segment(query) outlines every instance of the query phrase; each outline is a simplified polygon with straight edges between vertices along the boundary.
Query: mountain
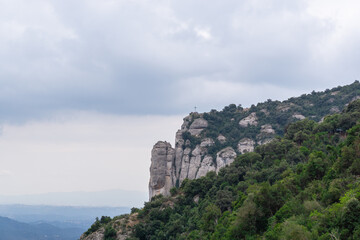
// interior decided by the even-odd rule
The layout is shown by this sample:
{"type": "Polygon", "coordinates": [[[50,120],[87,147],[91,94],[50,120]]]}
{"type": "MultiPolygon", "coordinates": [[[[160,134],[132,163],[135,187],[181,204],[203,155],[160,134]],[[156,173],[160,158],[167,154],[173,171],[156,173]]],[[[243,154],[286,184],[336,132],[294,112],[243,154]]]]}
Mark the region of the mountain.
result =
{"type": "Polygon", "coordinates": [[[287,125],[306,118],[318,122],[328,115],[341,112],[350,102],[360,98],[360,83],[356,80],[353,84],[326,90],[322,92],[313,92],[309,94],[304,94],[299,97],[294,97],[282,102],[269,100],[265,102],[246,108],[232,104],[219,111],[213,110],[208,113],[200,113],[194,112],[185,118],[180,130],[176,133],[174,149],[170,143],[160,141],[154,145],[151,158],[149,193],[150,199],[159,194],[169,196],[171,188],[180,186],[185,179],[197,179],[204,176],[210,171],[214,171],[218,173],[221,168],[233,162],[237,155],[253,151],[255,147],[268,143],[278,136],[283,136],[287,125]]]}
{"type": "Polygon", "coordinates": [[[100,217],[104,215],[113,217],[122,214],[129,213],[131,208],[125,207],[83,207],[61,206],[33,205],[18,205],[0,205],[0,216],[7,217],[14,220],[21,222],[28,223],[45,223],[50,224],[56,227],[63,228],[79,228],[84,231],[92,224],[96,217],[100,217]]]}
{"type": "Polygon", "coordinates": [[[73,240],[78,239],[84,229],[80,228],[58,228],[53,226],[49,224],[42,223],[34,224],[30,224],[18,222],[4,217],[0,217],[0,240],[73,240]]]}
{"type": "MultiPolygon", "coordinates": [[[[163,187],[177,179],[182,173],[183,164],[176,165],[177,153],[189,148],[191,157],[179,158],[187,164],[191,162],[193,156],[204,156],[193,151],[200,148],[206,137],[220,142],[219,149],[232,148],[236,155],[220,155],[216,144],[206,145],[205,155],[212,157],[215,171],[209,171],[203,176],[192,179],[186,178],[175,183],[168,193],[155,188],[155,195],[141,209],[133,208],[130,214],[114,217],[101,217],[82,235],[81,240],[105,240],[114,239],[145,240],[156,239],[163,240],[180,239],[199,240],[278,239],[360,239],[360,100],[356,100],[359,93],[359,83],[355,82],[351,85],[293,98],[284,102],[270,101],[253,106],[244,112],[241,107],[231,105],[220,112],[214,111],[202,114],[195,113],[186,126],[180,130],[183,147],[174,149],[167,143],[156,144],[152,154],[160,158],[163,163],[156,165],[153,156],[151,168],[160,174],[156,177],[158,186],[163,187]],[[252,149],[242,152],[238,147],[239,143],[245,136],[255,142],[252,149]],[[266,124],[271,124],[271,136],[261,132],[266,124]],[[217,160],[219,156],[228,160],[221,166],[217,160]],[[304,103],[307,108],[318,107],[307,113],[304,109],[304,103]],[[274,106],[273,113],[267,108],[263,111],[265,106],[274,106]],[[196,125],[201,127],[191,127],[196,119],[200,119],[196,125]],[[284,125],[284,130],[279,130],[277,124],[284,125]],[[289,102],[299,101],[295,107],[289,102]],[[301,115],[307,118],[302,119],[293,116],[301,115]],[[265,143],[262,139],[272,139],[265,143]],[[164,169],[159,172],[156,166],[164,169]],[[270,122],[278,118],[279,122],[270,122]],[[216,151],[210,151],[212,146],[216,151]],[[212,113],[214,118],[209,117],[212,113]]],[[[205,160],[196,157],[192,160],[201,162],[205,160]]]]}

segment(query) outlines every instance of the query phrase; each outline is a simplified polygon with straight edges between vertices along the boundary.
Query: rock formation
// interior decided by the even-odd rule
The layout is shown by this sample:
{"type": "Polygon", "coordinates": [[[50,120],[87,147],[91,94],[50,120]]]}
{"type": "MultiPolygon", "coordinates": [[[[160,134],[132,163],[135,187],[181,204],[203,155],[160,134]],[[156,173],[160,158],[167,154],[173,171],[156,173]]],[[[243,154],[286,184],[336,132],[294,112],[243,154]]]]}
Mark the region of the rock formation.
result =
{"type": "MultiPolygon", "coordinates": [[[[113,239],[120,240],[124,240],[128,239],[132,232],[135,225],[139,223],[138,217],[138,213],[133,213],[129,215],[123,215],[123,217],[112,221],[109,226],[116,232],[116,238],[111,238],[113,239]]],[[[105,236],[105,227],[103,226],[97,230],[88,234],[87,236],[87,233],[82,234],[82,236],[80,236],[80,240],[104,240],[105,236]]]]}
{"type": "Polygon", "coordinates": [[[252,152],[254,149],[255,143],[252,139],[248,138],[244,138],[240,140],[238,144],[238,151],[241,153],[252,152]]]}
{"type": "Polygon", "coordinates": [[[226,137],[220,134],[217,138],[217,140],[221,143],[225,143],[226,141],[226,137]]]}
{"type": "Polygon", "coordinates": [[[193,135],[197,136],[208,126],[208,122],[204,119],[203,118],[199,118],[194,120],[189,129],[190,134],[193,135]]]}
{"type": "Polygon", "coordinates": [[[257,144],[260,145],[266,144],[272,141],[273,140],[275,135],[275,131],[270,124],[266,124],[261,126],[260,133],[256,136],[257,144]]]}
{"type": "Polygon", "coordinates": [[[216,173],[218,173],[221,168],[226,166],[232,163],[234,160],[236,156],[236,153],[233,148],[229,147],[226,148],[222,150],[217,153],[216,163],[217,165],[216,169],[216,173]]]}
{"type": "Polygon", "coordinates": [[[255,147],[271,142],[275,137],[284,134],[284,129],[289,123],[307,118],[318,122],[326,115],[342,111],[348,103],[359,98],[360,82],[356,82],[351,85],[341,88],[336,88],[318,93],[305,94],[297,98],[291,98],[282,102],[269,100],[256,106],[254,105],[250,108],[245,108],[232,104],[220,111],[212,110],[208,113],[199,114],[195,112],[184,118],[184,122],[176,134],[174,147],[166,142],[159,142],[154,145],[151,159],[149,191],[150,198],[158,194],[169,195],[171,187],[179,187],[185,179],[196,179],[206,175],[210,170],[218,173],[221,168],[232,163],[235,159],[237,154],[243,154],[254,151],[255,147]]]}
{"type": "MultiPolygon", "coordinates": [[[[184,139],[183,134],[189,132],[191,136],[198,137],[202,131],[208,127],[208,122],[200,116],[193,114],[185,118],[180,130],[176,133],[175,144],[175,149],[169,143],[160,141],[154,145],[152,152],[150,172],[149,193],[150,200],[154,196],[160,194],[167,196],[169,196],[171,187],[180,186],[184,179],[196,179],[206,175],[210,171],[214,171],[218,172],[221,168],[233,162],[236,156],[235,150],[229,147],[221,150],[215,155],[208,154],[208,148],[214,145],[215,141],[210,138],[201,139],[200,143],[196,145],[192,150],[190,139],[184,139]],[[194,119],[193,117],[198,117],[194,119]]],[[[217,140],[224,142],[226,141],[225,137],[221,137],[217,140]]]]}
{"type": "Polygon", "coordinates": [[[305,116],[304,116],[300,114],[294,114],[291,116],[297,119],[301,120],[305,119],[305,116]]]}
{"type": "Polygon", "coordinates": [[[175,157],[175,152],[170,143],[159,141],[154,146],[152,150],[150,172],[149,193],[150,197],[160,194],[167,195],[169,194],[170,188],[174,186],[172,179],[172,175],[171,177],[173,164],[175,157]]]}
{"type": "Polygon", "coordinates": [[[258,124],[257,120],[258,120],[255,112],[253,113],[252,113],[247,117],[243,119],[239,122],[239,125],[243,127],[248,127],[248,125],[251,125],[256,126],[258,124]]]}

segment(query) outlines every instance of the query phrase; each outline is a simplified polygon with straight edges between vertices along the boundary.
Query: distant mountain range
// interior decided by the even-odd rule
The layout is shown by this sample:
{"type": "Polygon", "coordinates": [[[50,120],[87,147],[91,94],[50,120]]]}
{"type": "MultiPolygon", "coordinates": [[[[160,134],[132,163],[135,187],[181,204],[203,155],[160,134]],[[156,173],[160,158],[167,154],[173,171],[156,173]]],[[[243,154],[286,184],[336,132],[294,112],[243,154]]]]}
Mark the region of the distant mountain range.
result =
{"type": "Polygon", "coordinates": [[[55,239],[60,240],[73,240],[78,239],[81,234],[83,230],[82,228],[59,228],[49,224],[44,223],[32,224],[18,222],[9,218],[0,217],[0,240],[40,240],[44,239],[49,240],[55,239]]]}
{"type": "Polygon", "coordinates": [[[83,231],[83,228],[59,228],[49,224],[43,223],[35,223],[33,224],[23,223],[4,217],[0,217],[0,240],[61,240],[77,240],[83,231]]]}
{"type": "Polygon", "coordinates": [[[129,213],[131,208],[125,207],[83,207],[49,206],[39,205],[35,206],[27,205],[0,205],[0,240],[20,240],[24,239],[29,240],[35,239],[40,240],[44,239],[49,240],[55,239],[58,240],[74,240],[79,239],[80,235],[89,228],[92,223],[97,217],[106,216],[112,217],[120,214],[129,213]]]}

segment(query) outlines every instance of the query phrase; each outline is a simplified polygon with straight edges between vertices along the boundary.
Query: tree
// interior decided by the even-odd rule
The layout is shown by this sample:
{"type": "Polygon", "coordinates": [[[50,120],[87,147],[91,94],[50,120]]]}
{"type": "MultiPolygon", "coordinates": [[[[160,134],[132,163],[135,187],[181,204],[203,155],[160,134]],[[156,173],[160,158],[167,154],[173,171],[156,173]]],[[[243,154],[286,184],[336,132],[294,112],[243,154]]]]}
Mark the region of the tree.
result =
{"type": "Polygon", "coordinates": [[[220,216],[221,216],[221,210],[216,205],[212,204],[210,204],[210,205],[206,207],[205,211],[202,217],[202,229],[205,231],[213,232],[220,216]]]}

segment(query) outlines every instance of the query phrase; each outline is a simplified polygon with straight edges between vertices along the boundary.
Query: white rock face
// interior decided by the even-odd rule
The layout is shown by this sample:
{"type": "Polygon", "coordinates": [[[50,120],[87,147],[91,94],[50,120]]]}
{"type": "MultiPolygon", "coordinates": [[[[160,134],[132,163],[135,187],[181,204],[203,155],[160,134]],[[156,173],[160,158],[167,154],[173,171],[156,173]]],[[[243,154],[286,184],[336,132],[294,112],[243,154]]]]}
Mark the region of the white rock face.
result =
{"type": "Polygon", "coordinates": [[[245,118],[241,120],[240,119],[239,125],[243,127],[248,127],[248,125],[250,125],[257,126],[258,122],[256,121],[258,120],[255,112],[252,113],[248,116],[245,118]]]}
{"type": "Polygon", "coordinates": [[[261,128],[260,133],[256,136],[257,142],[258,145],[262,145],[270,142],[274,139],[275,133],[275,131],[270,124],[264,124],[266,125],[262,125],[261,128]]]}
{"type": "Polygon", "coordinates": [[[205,156],[197,172],[196,177],[197,178],[199,178],[206,175],[207,173],[211,171],[215,171],[216,169],[213,162],[213,158],[211,156],[207,155],[208,156],[205,156]]]}
{"type": "Polygon", "coordinates": [[[218,141],[223,144],[224,143],[226,142],[226,137],[220,134],[217,138],[218,141]]]}
{"type": "Polygon", "coordinates": [[[214,140],[210,138],[206,138],[202,140],[200,146],[201,147],[206,147],[214,145],[214,140]]]}
{"type": "Polygon", "coordinates": [[[207,149],[204,147],[199,146],[201,145],[197,145],[194,150],[190,153],[190,148],[185,149],[184,154],[182,157],[182,164],[180,176],[178,179],[179,184],[181,184],[183,180],[187,178],[190,179],[196,179],[206,175],[208,171],[215,171],[216,169],[214,165],[212,157],[208,155],[206,155],[207,149]]]}
{"type": "MultiPolygon", "coordinates": [[[[193,144],[188,138],[185,142],[183,135],[185,132],[189,132],[193,137],[199,137],[199,134],[208,126],[208,122],[199,115],[196,115],[197,118],[192,122],[192,115],[185,118],[180,130],[177,131],[175,139],[175,148],[172,148],[170,144],[166,142],[159,142],[154,145],[152,152],[150,172],[149,193],[150,200],[154,196],[160,194],[166,196],[170,196],[170,190],[172,187],[179,186],[186,178],[191,179],[196,179],[204,176],[210,171],[218,172],[223,167],[233,162],[236,156],[236,152],[230,147],[224,149],[218,152],[215,160],[208,152],[208,148],[214,145],[215,141],[210,138],[198,139],[202,141],[192,149],[193,144]]],[[[217,139],[222,143],[226,143],[226,138],[220,134],[217,139]]],[[[249,123],[252,123],[251,118],[249,123]]]]}
{"type": "Polygon", "coordinates": [[[182,182],[182,181],[188,177],[190,162],[190,156],[191,150],[190,148],[186,148],[183,153],[180,160],[182,164],[181,165],[179,178],[178,176],[177,181],[178,179],[180,186],[182,182]]]}
{"type": "Polygon", "coordinates": [[[248,138],[244,138],[240,140],[237,147],[238,147],[238,152],[242,153],[243,154],[247,152],[253,152],[254,150],[255,143],[252,139],[248,138]]]}
{"type": "Polygon", "coordinates": [[[275,131],[270,124],[264,124],[266,125],[262,125],[261,128],[260,132],[262,133],[269,134],[275,134],[275,131]]]}
{"type": "Polygon", "coordinates": [[[293,115],[292,116],[292,117],[300,120],[306,119],[304,118],[306,117],[300,114],[295,114],[293,115]]]}
{"type": "Polygon", "coordinates": [[[189,131],[191,135],[198,136],[207,126],[208,128],[208,122],[204,119],[202,118],[198,118],[194,120],[190,127],[189,131]]]}
{"type": "Polygon", "coordinates": [[[226,166],[232,163],[236,157],[236,153],[232,147],[228,147],[222,150],[217,153],[216,163],[217,163],[216,173],[218,173],[221,168],[226,166]]]}
{"type": "Polygon", "coordinates": [[[149,193],[150,200],[154,196],[160,194],[164,194],[162,195],[168,196],[171,188],[174,184],[173,183],[171,174],[172,174],[173,163],[175,158],[175,150],[172,148],[170,143],[159,141],[154,146],[152,152],[150,172],[149,193]]]}
{"type": "Polygon", "coordinates": [[[189,164],[189,168],[187,178],[191,179],[195,179],[196,177],[197,172],[201,164],[202,158],[202,150],[200,146],[198,144],[194,150],[193,150],[191,154],[191,158],[189,164]]]}

